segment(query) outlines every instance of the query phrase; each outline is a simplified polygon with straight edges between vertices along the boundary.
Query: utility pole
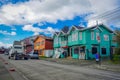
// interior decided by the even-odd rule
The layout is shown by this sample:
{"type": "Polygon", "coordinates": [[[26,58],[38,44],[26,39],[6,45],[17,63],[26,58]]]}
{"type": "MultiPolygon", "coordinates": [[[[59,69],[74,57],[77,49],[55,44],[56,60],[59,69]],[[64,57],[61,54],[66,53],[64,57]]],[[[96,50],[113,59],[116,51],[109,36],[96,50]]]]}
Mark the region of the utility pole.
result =
{"type": "MultiPolygon", "coordinates": [[[[101,59],[100,50],[101,52],[100,45],[100,32],[98,36],[97,34],[98,45],[99,53],[99,65],[101,65],[101,59]]],[[[99,27],[98,20],[96,20],[97,29],[99,27]]]]}

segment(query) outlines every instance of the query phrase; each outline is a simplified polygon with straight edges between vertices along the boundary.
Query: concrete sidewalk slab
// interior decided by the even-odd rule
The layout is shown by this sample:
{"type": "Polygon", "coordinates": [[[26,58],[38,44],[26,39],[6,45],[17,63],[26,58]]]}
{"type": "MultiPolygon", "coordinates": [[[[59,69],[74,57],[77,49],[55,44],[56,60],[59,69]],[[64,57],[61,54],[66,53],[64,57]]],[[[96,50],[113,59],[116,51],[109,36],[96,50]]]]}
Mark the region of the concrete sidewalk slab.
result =
{"type": "Polygon", "coordinates": [[[9,72],[5,67],[3,63],[0,61],[0,80],[15,80],[13,78],[9,72]]]}
{"type": "MultiPolygon", "coordinates": [[[[1,65],[0,70],[2,70],[2,68],[4,68],[4,70],[6,70],[6,72],[4,72],[4,75],[6,75],[6,76],[1,76],[1,74],[0,74],[0,80],[29,80],[21,72],[19,72],[20,71],[16,69],[14,65],[11,64],[11,63],[10,64],[8,60],[4,59],[3,57],[1,57],[1,55],[0,55],[0,65],[1,65]],[[8,63],[7,65],[5,63],[8,63]],[[14,69],[13,71],[12,69],[14,69]],[[7,75],[9,75],[7,76],[7,75]],[[11,71],[12,70],[12,71],[11,71]],[[9,78],[10,78],[10,79],[9,78]]],[[[1,72],[1,71],[0,71],[1,72]]],[[[3,71],[2,71],[3,72],[3,71]]]]}

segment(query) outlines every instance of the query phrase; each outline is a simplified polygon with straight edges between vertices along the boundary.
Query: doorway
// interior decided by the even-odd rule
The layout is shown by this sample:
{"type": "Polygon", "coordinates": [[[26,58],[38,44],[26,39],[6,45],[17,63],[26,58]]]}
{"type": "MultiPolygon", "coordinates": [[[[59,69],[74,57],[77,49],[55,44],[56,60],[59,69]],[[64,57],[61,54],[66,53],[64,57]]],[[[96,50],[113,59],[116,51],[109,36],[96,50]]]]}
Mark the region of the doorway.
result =
{"type": "Polygon", "coordinates": [[[71,57],[72,55],[72,47],[69,47],[68,49],[68,53],[67,57],[71,57]]]}
{"type": "Polygon", "coordinates": [[[79,47],[79,59],[85,59],[85,46],[81,47],[79,47]]]}

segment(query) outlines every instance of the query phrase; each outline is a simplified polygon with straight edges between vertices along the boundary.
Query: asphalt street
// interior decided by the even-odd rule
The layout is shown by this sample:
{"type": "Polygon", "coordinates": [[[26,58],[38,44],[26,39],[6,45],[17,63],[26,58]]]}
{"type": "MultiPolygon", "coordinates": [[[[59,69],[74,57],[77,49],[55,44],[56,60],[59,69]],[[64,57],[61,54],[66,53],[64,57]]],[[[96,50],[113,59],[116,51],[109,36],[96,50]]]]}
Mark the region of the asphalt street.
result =
{"type": "Polygon", "coordinates": [[[19,72],[20,73],[23,75],[26,80],[120,80],[120,73],[116,72],[108,71],[93,69],[82,66],[81,67],[79,66],[60,64],[52,62],[41,60],[8,60],[7,56],[3,55],[0,55],[3,58],[8,62],[13,65],[14,65],[14,66],[19,72]]]}

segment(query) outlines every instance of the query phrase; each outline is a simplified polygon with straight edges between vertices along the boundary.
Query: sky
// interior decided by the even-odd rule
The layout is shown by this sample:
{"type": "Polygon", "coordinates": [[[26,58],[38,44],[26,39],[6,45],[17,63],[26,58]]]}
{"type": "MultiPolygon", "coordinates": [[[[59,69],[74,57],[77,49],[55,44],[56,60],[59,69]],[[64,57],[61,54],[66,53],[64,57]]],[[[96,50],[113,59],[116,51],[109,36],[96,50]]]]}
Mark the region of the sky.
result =
{"type": "Polygon", "coordinates": [[[60,31],[64,26],[68,26],[70,27],[74,25],[86,27],[89,27],[96,24],[96,20],[97,21],[106,25],[112,29],[117,28],[115,27],[120,28],[120,0],[0,0],[0,46],[8,47],[12,45],[14,40],[21,40],[28,37],[40,34],[44,34],[47,36],[51,36],[55,33],[54,32],[60,31]]]}

